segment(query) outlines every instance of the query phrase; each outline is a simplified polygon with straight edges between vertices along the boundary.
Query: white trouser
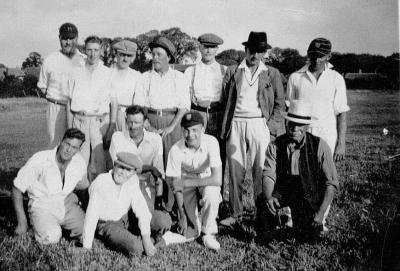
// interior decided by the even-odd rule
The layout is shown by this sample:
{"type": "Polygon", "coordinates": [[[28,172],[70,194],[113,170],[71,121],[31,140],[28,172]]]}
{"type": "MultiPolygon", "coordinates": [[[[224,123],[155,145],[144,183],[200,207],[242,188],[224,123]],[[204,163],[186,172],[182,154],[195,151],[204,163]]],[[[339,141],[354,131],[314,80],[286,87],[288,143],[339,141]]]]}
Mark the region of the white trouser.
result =
{"type": "Polygon", "coordinates": [[[66,106],[64,105],[56,104],[48,101],[47,105],[46,116],[47,126],[47,130],[49,137],[49,148],[53,148],[57,146],[61,141],[64,134],[67,129],[67,121],[66,106]]]}

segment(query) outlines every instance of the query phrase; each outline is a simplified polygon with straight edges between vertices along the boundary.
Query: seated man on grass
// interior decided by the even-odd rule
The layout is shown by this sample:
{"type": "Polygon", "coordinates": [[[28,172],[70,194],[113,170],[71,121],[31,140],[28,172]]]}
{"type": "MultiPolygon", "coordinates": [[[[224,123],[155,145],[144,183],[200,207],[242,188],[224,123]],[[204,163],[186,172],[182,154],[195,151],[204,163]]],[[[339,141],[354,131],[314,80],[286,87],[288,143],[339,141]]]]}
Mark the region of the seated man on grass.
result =
{"type": "Polygon", "coordinates": [[[82,156],[78,153],[85,139],[85,135],[78,129],[73,128],[66,131],[61,142],[56,148],[49,150],[41,151],[33,155],[23,167],[19,171],[14,183],[12,194],[13,203],[17,218],[18,225],[15,230],[16,235],[21,235],[27,232],[28,225],[27,220],[23,206],[23,193],[27,192],[29,197],[28,210],[31,224],[33,228],[35,239],[40,243],[44,244],[57,243],[60,239],[62,235],[62,228],[70,232],[70,237],[80,238],[82,232],[85,215],[79,204],[78,198],[73,192],[74,189],[86,189],[89,184],[87,178],[87,167],[85,161],[82,156]]]}
{"type": "Polygon", "coordinates": [[[197,112],[189,112],[184,115],[181,121],[181,125],[183,129],[183,138],[173,145],[169,153],[166,171],[166,176],[172,179],[172,184],[173,190],[178,207],[179,218],[178,227],[178,232],[183,235],[189,240],[196,238],[200,235],[205,246],[216,251],[220,249],[220,245],[215,236],[218,231],[216,219],[218,214],[219,205],[221,201],[220,188],[222,180],[222,165],[220,157],[219,145],[217,139],[210,135],[204,134],[204,120],[201,114],[197,112]],[[201,206],[201,211],[198,210],[198,206],[201,206]]]}
{"type": "Polygon", "coordinates": [[[104,243],[112,248],[123,252],[129,255],[140,254],[144,253],[150,256],[154,255],[156,251],[150,236],[150,228],[151,214],[139,187],[139,181],[136,172],[140,172],[142,166],[142,162],[138,156],[131,153],[122,152],[117,154],[117,158],[114,162],[114,167],[110,172],[101,174],[94,180],[89,189],[90,196],[84,226],[82,242],[84,248],[91,250],[96,228],[100,237],[104,243]],[[135,235],[128,230],[129,226],[128,213],[131,209],[137,218],[141,236],[135,235]]]}
{"type": "Polygon", "coordinates": [[[287,121],[287,132],[268,145],[263,172],[263,196],[269,211],[265,212],[264,221],[259,221],[258,226],[264,226],[272,221],[279,208],[289,206],[292,212],[293,226],[306,236],[319,236],[323,230],[324,213],[332,201],[339,184],[336,169],[329,146],[324,140],[307,132],[308,126],[315,118],[311,117],[312,109],[312,104],[303,100],[293,100],[290,105],[289,112],[285,117],[287,121]]]}

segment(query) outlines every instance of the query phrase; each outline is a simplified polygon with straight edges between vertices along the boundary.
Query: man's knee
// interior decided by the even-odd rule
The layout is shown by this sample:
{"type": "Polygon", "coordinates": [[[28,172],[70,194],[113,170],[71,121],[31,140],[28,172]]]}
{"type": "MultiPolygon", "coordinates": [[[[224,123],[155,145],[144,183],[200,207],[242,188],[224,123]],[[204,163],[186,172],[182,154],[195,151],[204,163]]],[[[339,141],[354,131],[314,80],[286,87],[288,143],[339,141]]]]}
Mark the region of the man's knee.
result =
{"type": "Polygon", "coordinates": [[[200,205],[203,206],[215,205],[219,206],[219,205],[222,200],[220,192],[220,187],[212,186],[207,186],[206,188],[205,186],[202,194],[202,198],[200,202],[200,205]]]}
{"type": "Polygon", "coordinates": [[[47,244],[51,244],[58,243],[60,240],[62,236],[62,234],[61,227],[59,226],[57,227],[56,226],[46,229],[35,229],[35,240],[40,243],[45,245],[47,244]]]}
{"type": "Polygon", "coordinates": [[[151,226],[152,231],[159,233],[163,233],[171,229],[172,221],[170,215],[166,212],[158,210],[155,210],[152,215],[151,226]]]}

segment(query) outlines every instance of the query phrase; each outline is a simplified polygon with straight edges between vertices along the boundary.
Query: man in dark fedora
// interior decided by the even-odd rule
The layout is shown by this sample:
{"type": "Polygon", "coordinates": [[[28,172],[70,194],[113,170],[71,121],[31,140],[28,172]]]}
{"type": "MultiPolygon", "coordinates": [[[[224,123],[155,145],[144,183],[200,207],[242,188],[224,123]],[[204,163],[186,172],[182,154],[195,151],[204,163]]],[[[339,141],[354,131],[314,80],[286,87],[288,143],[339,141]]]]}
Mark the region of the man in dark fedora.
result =
{"type": "Polygon", "coordinates": [[[221,221],[222,225],[231,226],[240,221],[243,212],[242,197],[242,189],[247,166],[252,167],[252,175],[254,190],[254,200],[262,195],[262,187],[261,183],[263,166],[265,158],[265,152],[270,140],[284,132],[283,118],[280,111],[284,111],[284,93],[280,74],[278,70],[264,64],[261,60],[269,47],[266,32],[251,32],[247,41],[243,43],[246,55],[244,60],[237,66],[229,67],[223,80],[222,103],[226,105],[222,125],[221,138],[227,140],[226,146],[230,177],[229,192],[229,201],[234,215],[221,221]],[[247,153],[251,158],[247,161],[247,153]],[[251,161],[249,166],[246,162],[251,161]]]}
{"type": "MultiPolygon", "coordinates": [[[[156,37],[149,45],[152,52],[152,69],[142,74],[135,88],[135,92],[133,100],[133,104],[144,107],[147,114],[148,123],[144,127],[150,131],[156,132],[162,136],[163,144],[163,153],[164,165],[167,165],[167,159],[170,148],[182,137],[180,123],[182,117],[190,108],[190,96],[189,87],[182,73],[170,67],[170,63],[174,63],[175,59],[176,49],[172,42],[165,37],[156,37]]],[[[173,202],[173,195],[171,191],[169,197],[173,202]]],[[[168,205],[168,212],[173,207],[168,205]]]]}
{"type": "Polygon", "coordinates": [[[273,215],[277,215],[278,209],[288,206],[292,209],[293,227],[305,233],[322,233],[323,227],[324,215],[332,201],[335,193],[339,186],[336,168],[328,144],[321,138],[307,132],[309,125],[318,119],[312,116],[312,103],[304,100],[292,100],[288,113],[285,117],[287,121],[286,133],[270,143],[267,149],[262,179],[262,200],[269,211],[263,211],[264,215],[259,218],[259,226],[271,225],[273,215]]]}

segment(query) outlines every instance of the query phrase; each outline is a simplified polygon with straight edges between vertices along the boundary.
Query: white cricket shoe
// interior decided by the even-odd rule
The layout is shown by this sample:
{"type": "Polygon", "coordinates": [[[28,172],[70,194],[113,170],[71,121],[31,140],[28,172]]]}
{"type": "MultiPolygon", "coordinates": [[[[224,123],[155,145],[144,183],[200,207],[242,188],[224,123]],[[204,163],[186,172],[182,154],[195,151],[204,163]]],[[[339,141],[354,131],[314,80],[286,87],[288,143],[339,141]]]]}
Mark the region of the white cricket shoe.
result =
{"type": "Polygon", "coordinates": [[[205,234],[207,235],[203,235],[202,239],[203,243],[206,247],[211,249],[214,250],[219,250],[220,248],[220,243],[216,240],[215,236],[210,234],[205,234]]]}

